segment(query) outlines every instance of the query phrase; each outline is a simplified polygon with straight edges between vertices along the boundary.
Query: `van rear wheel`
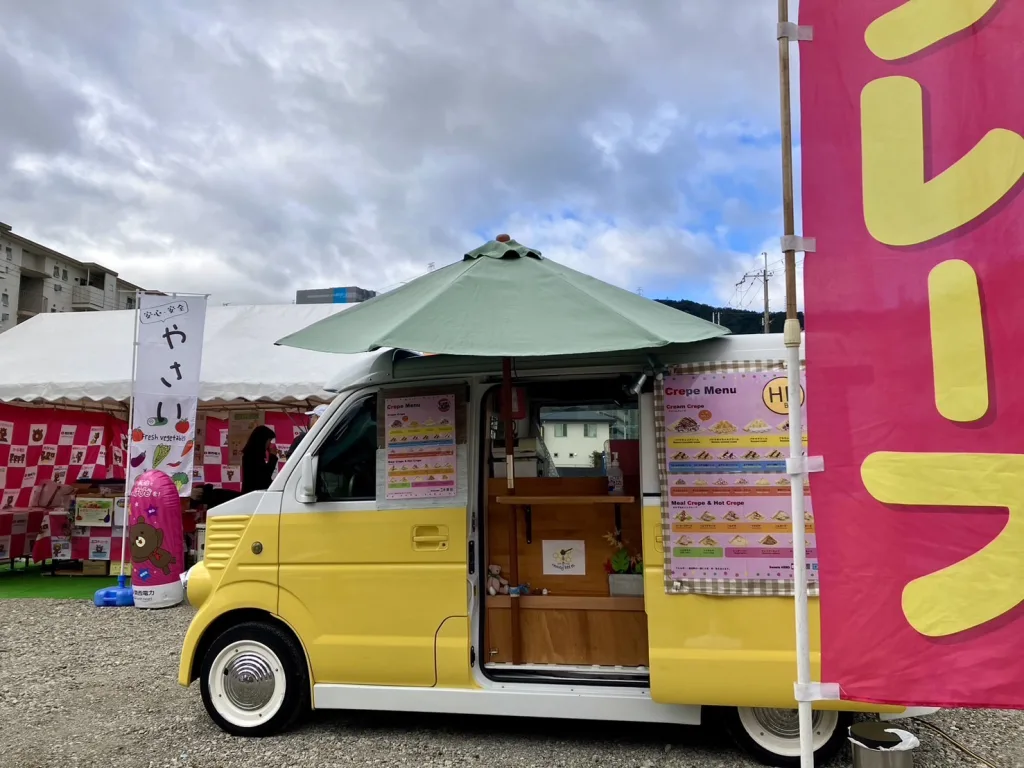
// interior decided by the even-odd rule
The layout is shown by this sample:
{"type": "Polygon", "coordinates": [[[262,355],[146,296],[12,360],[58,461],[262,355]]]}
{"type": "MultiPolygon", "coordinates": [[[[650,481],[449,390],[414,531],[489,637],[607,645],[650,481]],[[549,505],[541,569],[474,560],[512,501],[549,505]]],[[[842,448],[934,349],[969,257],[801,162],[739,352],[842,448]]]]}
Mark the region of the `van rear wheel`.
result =
{"type": "Polygon", "coordinates": [[[310,709],[307,667],[301,650],[289,634],[274,625],[260,622],[246,622],[225,630],[213,640],[203,658],[200,676],[202,698],[208,714],[221,729],[234,735],[257,737],[272,735],[288,729],[310,709]]]}
{"type": "MultiPolygon", "coordinates": [[[[797,710],[741,707],[722,712],[723,725],[740,748],[747,752],[762,764],[779,768],[799,767],[800,762],[799,727],[797,710]]],[[[839,751],[847,740],[847,730],[852,721],[852,716],[848,713],[814,710],[812,718],[815,765],[826,765],[839,751]]]]}

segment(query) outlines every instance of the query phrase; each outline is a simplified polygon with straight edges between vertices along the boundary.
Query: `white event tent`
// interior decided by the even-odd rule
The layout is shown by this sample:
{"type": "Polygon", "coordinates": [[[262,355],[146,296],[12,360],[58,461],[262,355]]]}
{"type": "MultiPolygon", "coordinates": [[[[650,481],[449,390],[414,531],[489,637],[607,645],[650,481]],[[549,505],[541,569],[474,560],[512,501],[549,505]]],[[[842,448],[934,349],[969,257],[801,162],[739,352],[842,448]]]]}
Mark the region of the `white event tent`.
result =
{"type": "MultiPolygon", "coordinates": [[[[201,405],[208,409],[246,403],[299,407],[331,401],[332,395],[323,386],[345,372],[340,369],[359,366],[364,355],[337,355],[274,345],[277,340],[353,305],[312,304],[308,305],[256,305],[208,307],[205,326],[200,397],[201,405]]],[[[131,395],[135,314],[134,310],[41,314],[0,335],[0,402],[124,410],[131,395]]]]}

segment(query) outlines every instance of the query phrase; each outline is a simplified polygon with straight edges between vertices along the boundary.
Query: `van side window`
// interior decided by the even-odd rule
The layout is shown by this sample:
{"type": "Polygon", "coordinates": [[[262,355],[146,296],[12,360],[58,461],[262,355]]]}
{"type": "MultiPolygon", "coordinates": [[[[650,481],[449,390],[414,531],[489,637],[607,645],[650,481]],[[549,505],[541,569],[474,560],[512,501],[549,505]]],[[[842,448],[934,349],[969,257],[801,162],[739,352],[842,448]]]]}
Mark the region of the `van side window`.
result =
{"type": "Polygon", "coordinates": [[[346,410],[342,418],[318,452],[316,488],[318,501],[339,501],[372,500],[376,498],[376,461],[378,436],[377,425],[377,395],[366,397],[346,410]]]}

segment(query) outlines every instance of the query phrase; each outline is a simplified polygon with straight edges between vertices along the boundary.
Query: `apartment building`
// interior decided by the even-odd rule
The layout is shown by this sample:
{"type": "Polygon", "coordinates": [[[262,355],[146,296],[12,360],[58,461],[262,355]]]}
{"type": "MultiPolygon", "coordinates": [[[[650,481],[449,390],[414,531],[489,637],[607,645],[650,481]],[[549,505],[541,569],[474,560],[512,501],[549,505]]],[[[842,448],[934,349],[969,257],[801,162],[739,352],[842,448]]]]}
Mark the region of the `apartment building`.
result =
{"type": "Polygon", "coordinates": [[[76,311],[96,311],[134,308],[135,296],[139,287],[120,278],[116,272],[98,264],[81,262],[14,233],[11,226],[0,222],[0,334],[37,314],[76,311]]]}

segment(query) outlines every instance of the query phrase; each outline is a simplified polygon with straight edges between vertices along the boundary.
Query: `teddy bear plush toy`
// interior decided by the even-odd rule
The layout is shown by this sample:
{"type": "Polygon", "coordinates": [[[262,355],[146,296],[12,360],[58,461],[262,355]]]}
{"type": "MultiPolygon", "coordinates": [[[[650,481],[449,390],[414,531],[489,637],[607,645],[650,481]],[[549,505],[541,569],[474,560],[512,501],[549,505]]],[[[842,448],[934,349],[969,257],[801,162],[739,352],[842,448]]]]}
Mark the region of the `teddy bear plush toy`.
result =
{"type": "Polygon", "coordinates": [[[487,592],[493,596],[499,594],[509,594],[509,584],[507,580],[502,577],[500,565],[488,565],[487,592]]]}

